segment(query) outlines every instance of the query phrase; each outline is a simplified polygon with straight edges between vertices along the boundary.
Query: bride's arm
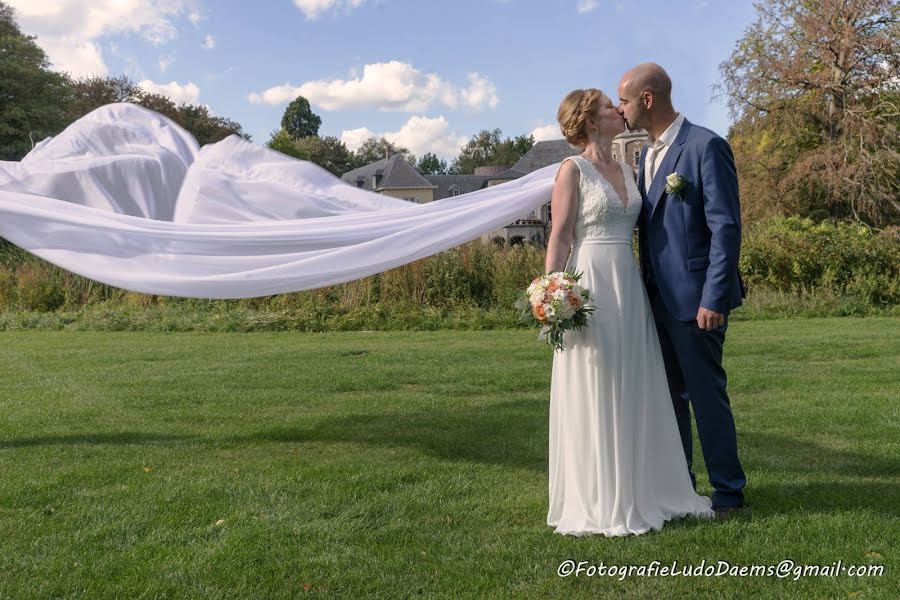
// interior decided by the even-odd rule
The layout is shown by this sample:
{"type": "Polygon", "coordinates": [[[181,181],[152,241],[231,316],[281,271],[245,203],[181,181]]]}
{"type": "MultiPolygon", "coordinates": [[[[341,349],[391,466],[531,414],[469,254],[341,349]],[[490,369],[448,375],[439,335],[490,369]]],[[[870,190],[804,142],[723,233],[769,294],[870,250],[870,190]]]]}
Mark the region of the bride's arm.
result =
{"type": "Polygon", "coordinates": [[[549,235],[545,265],[545,272],[563,271],[567,262],[574,233],[574,225],[577,209],[580,172],[574,161],[568,160],[563,162],[557,173],[551,197],[551,230],[549,235]]]}

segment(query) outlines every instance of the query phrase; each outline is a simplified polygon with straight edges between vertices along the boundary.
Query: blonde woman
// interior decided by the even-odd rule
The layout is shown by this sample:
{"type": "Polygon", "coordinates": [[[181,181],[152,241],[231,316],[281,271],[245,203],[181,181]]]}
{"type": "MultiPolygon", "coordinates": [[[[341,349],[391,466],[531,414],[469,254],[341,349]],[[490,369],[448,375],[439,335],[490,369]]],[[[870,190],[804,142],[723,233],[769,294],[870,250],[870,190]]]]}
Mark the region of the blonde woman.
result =
{"type": "Polygon", "coordinates": [[[625,130],[625,122],[607,95],[595,88],[569,92],[559,107],[558,122],[569,144],[584,151],[563,161],[558,169],[551,199],[553,225],[549,240],[545,267],[548,272],[564,270],[583,272],[580,283],[592,292],[595,309],[586,328],[566,332],[565,351],[553,353],[549,439],[549,506],[547,522],[559,534],[621,536],[661,529],[666,520],[691,515],[713,518],[710,498],[696,494],[689,474],[667,382],[663,358],[650,304],[632,250],[632,233],[641,210],[641,196],[629,166],[612,158],[612,139],[625,130]]]}

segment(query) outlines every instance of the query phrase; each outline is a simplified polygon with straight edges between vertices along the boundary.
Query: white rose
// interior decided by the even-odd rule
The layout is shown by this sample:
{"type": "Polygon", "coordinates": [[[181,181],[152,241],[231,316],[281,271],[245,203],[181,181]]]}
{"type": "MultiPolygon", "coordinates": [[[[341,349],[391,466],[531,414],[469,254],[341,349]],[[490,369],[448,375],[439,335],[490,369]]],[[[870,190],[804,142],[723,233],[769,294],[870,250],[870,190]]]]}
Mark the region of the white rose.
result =
{"type": "Polygon", "coordinates": [[[673,172],[666,177],[666,181],[670,187],[674,188],[678,186],[679,182],[679,175],[673,172]]]}

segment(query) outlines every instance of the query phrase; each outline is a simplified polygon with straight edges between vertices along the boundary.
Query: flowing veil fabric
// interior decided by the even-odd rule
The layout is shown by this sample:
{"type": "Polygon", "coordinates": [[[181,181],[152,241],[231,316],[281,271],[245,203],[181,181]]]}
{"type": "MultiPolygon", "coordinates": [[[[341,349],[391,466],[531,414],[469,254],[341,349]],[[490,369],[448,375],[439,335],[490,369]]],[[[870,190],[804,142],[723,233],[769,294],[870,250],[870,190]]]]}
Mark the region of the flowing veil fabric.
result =
{"type": "Polygon", "coordinates": [[[512,181],[453,198],[418,204],[359,189],[312,163],[289,157],[234,136],[201,148],[189,133],[163,115],[131,103],[108,104],[81,118],[57,136],[42,141],[20,162],[0,162],[0,236],[59,267],[115,287],[152,294],[215,299],[255,297],[311,289],[353,280],[384,271],[465,243],[495,228],[505,226],[549,201],[557,165],[550,165],[512,181]]]}

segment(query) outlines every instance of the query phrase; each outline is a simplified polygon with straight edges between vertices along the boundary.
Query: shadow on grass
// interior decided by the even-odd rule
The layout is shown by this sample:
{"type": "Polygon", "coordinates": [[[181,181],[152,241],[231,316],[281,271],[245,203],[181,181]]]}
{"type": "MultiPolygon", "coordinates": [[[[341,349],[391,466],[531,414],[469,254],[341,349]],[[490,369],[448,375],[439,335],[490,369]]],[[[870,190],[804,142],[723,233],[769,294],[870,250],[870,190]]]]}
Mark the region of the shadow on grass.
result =
{"type": "Polygon", "coordinates": [[[357,414],[318,420],[295,425],[281,425],[261,430],[247,436],[232,438],[236,441],[249,441],[350,443],[419,450],[442,460],[472,462],[546,471],[548,428],[546,415],[535,415],[536,402],[522,400],[507,402],[492,402],[470,412],[437,408],[433,411],[383,414],[357,414]]]}
{"type": "MultiPolygon", "coordinates": [[[[321,420],[311,424],[276,426],[239,438],[234,441],[350,443],[396,448],[403,447],[423,452],[441,460],[472,462],[546,472],[548,431],[544,414],[536,415],[533,400],[491,404],[476,414],[442,410],[425,413],[359,414],[321,420]]],[[[900,492],[894,481],[854,481],[855,478],[888,478],[900,476],[900,460],[837,449],[801,439],[760,432],[740,434],[741,455],[748,474],[747,500],[756,515],[781,514],[791,512],[827,513],[836,511],[864,509],[892,516],[900,515],[900,492]],[[754,468],[774,474],[779,482],[755,485],[754,468]]],[[[703,468],[697,478],[707,477],[703,468]]]]}
{"type": "Polygon", "coordinates": [[[114,433],[91,433],[27,437],[10,439],[0,439],[0,449],[52,445],[96,445],[115,444],[119,445],[132,444],[151,444],[159,442],[180,441],[199,439],[193,436],[172,435],[160,433],[126,432],[116,432],[114,433]]]}
{"type": "Polygon", "coordinates": [[[747,499],[756,515],[781,514],[800,512],[815,513],[828,513],[842,511],[867,510],[895,517],[900,515],[900,486],[897,481],[900,476],[900,458],[867,454],[837,449],[807,440],[761,432],[740,433],[739,447],[748,475],[747,499]],[[776,474],[778,481],[754,484],[753,470],[776,474]],[[857,478],[878,478],[882,481],[861,480],[857,478]]]}

